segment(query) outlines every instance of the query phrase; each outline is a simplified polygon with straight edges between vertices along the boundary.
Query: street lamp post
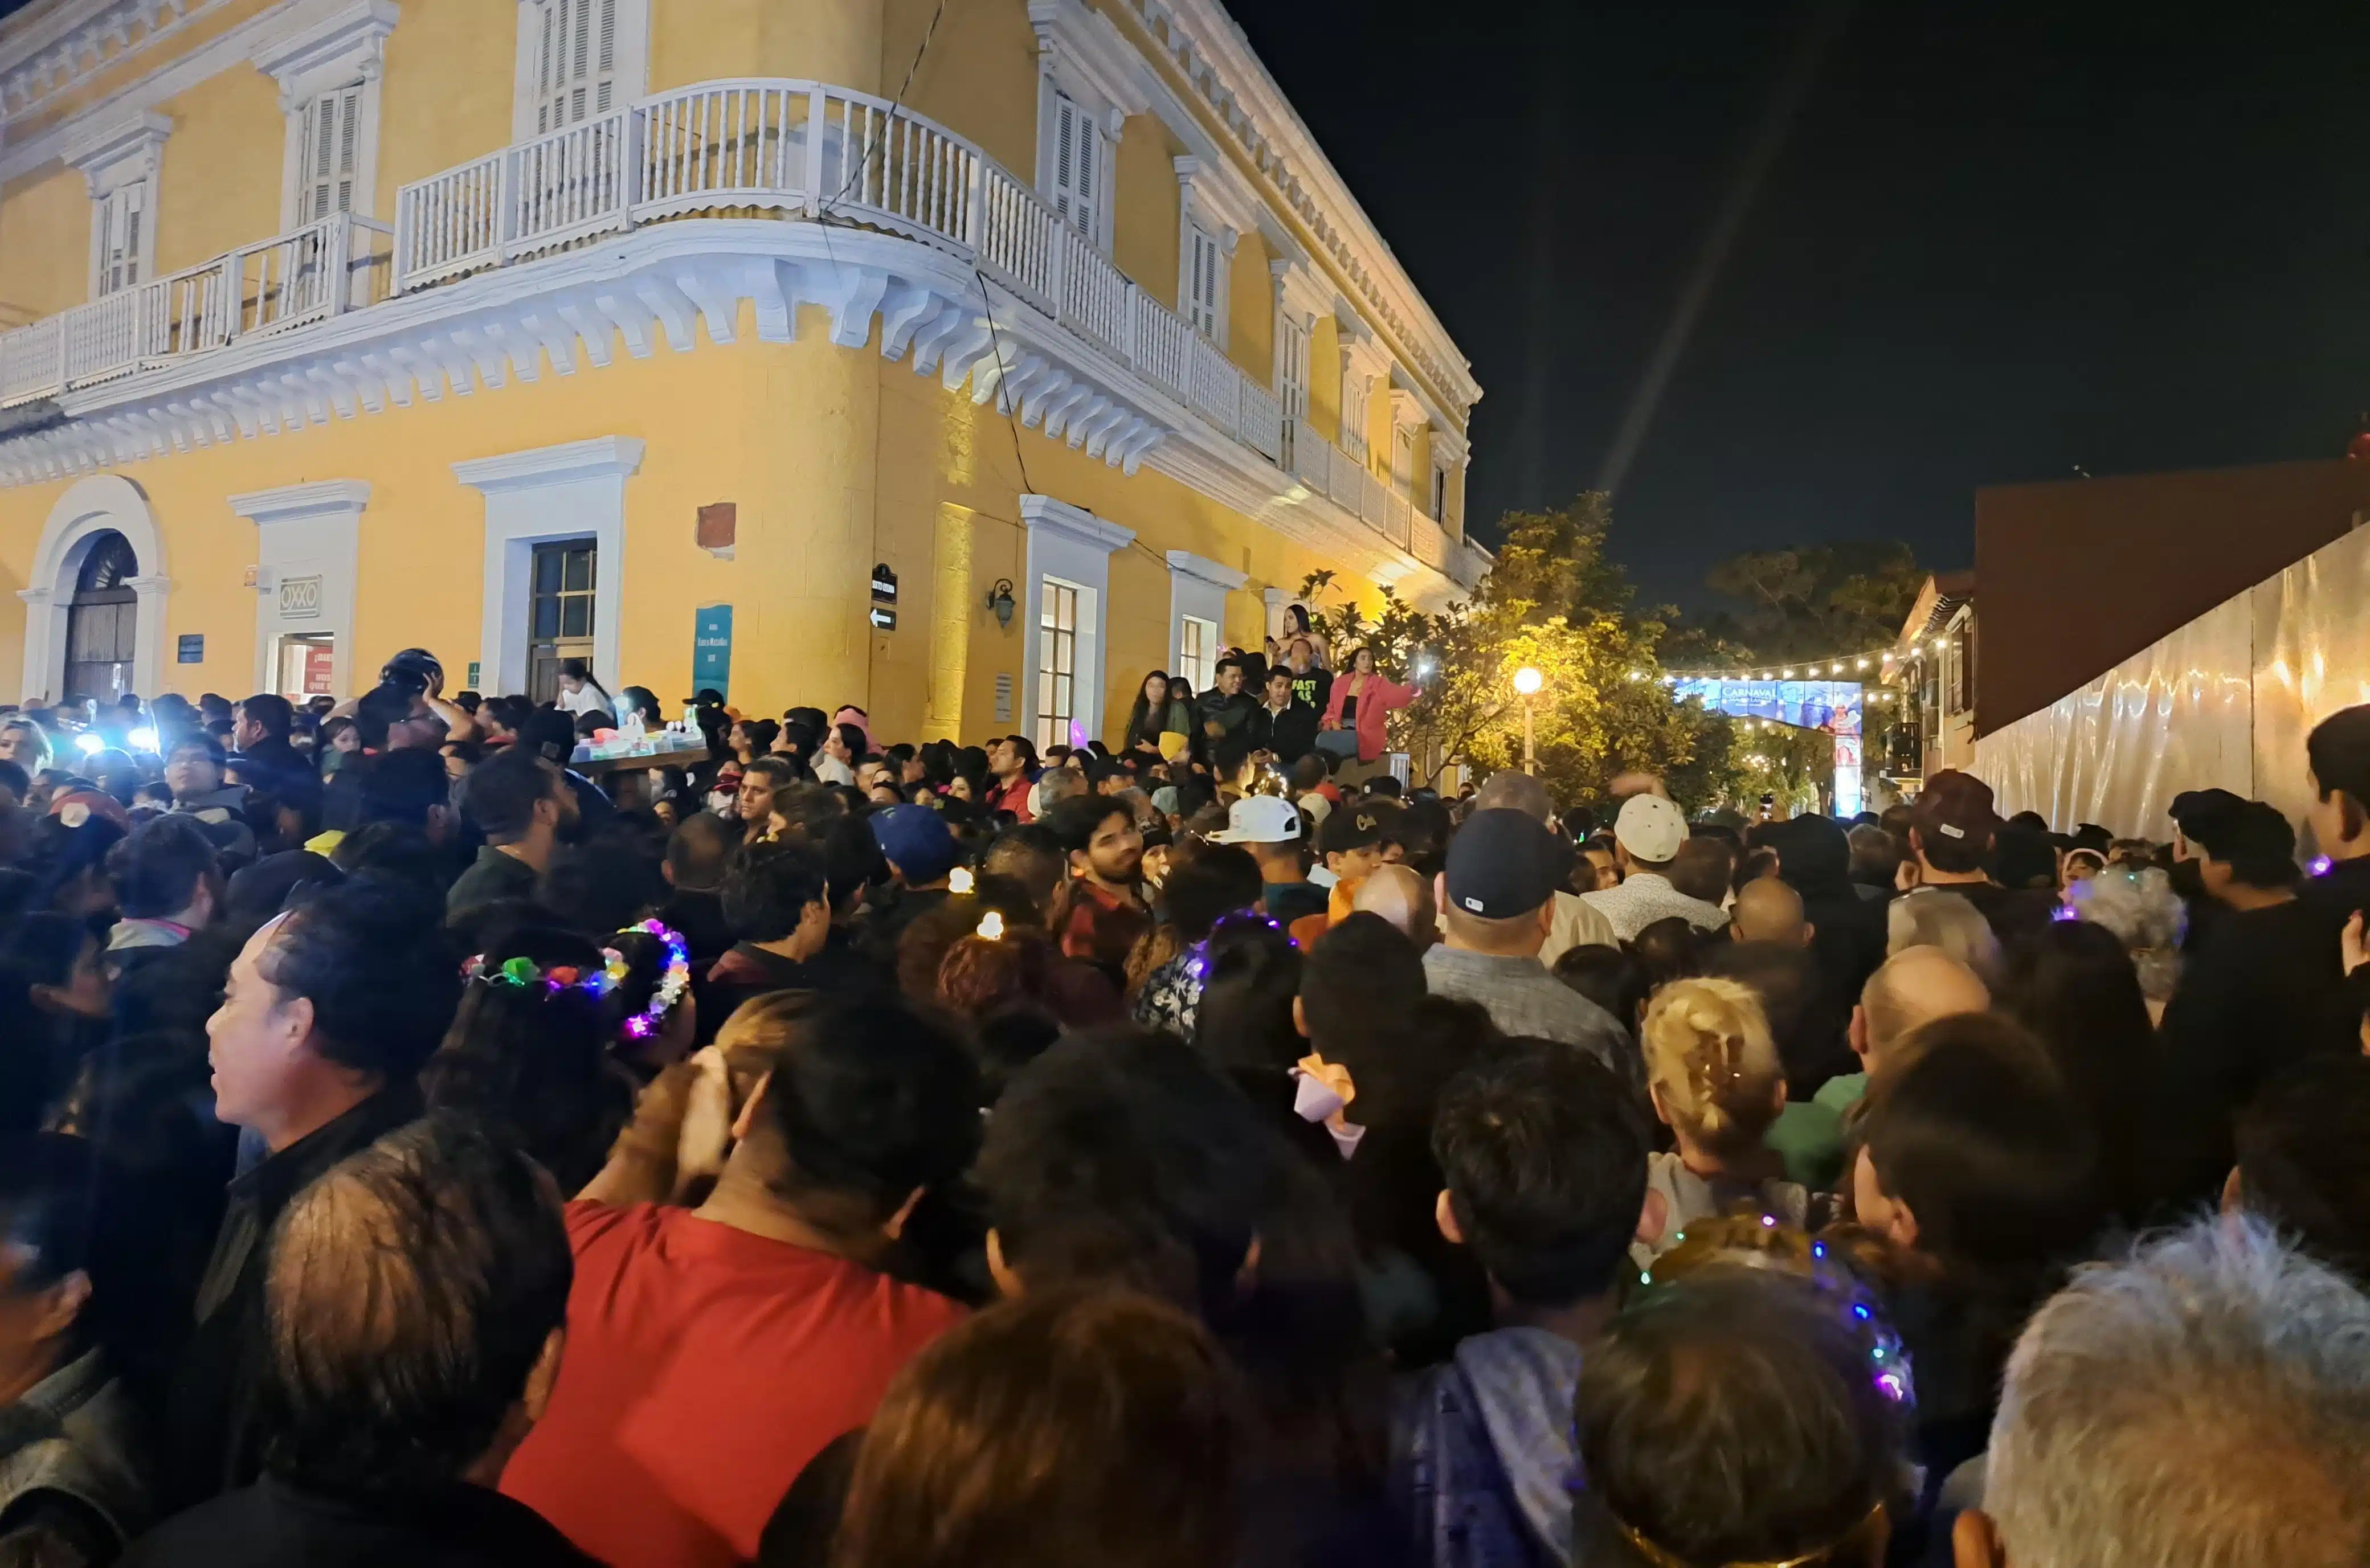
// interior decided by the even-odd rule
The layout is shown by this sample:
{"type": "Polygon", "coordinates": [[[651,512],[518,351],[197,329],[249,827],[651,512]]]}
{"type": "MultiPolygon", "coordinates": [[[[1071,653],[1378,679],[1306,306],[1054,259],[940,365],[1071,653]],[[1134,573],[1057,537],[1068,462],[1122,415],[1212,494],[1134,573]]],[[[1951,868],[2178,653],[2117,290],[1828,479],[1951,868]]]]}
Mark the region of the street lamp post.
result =
{"type": "Polygon", "coordinates": [[[1535,743],[1534,700],[1543,687],[1544,676],[1537,668],[1525,665],[1519,669],[1513,676],[1513,687],[1523,699],[1524,736],[1523,767],[1525,773],[1536,775],[1535,743]]]}

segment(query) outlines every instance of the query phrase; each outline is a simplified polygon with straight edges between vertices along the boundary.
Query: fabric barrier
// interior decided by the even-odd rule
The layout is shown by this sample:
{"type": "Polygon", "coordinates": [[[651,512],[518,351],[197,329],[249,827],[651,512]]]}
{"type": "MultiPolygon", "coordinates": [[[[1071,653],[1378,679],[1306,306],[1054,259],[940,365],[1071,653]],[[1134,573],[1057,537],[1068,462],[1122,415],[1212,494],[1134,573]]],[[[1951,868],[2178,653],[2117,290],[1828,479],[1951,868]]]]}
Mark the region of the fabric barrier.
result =
{"type": "Polygon", "coordinates": [[[2062,831],[2084,821],[2102,824],[2120,835],[2167,838],[2170,800],[2183,791],[2218,786],[2272,803],[2301,828],[2308,796],[2304,738],[2329,712],[2370,699],[2370,528],[2357,530],[2229,600],[2050,705],[1975,741],[1973,770],[1994,786],[2002,814],[2034,809],[2062,831]]]}

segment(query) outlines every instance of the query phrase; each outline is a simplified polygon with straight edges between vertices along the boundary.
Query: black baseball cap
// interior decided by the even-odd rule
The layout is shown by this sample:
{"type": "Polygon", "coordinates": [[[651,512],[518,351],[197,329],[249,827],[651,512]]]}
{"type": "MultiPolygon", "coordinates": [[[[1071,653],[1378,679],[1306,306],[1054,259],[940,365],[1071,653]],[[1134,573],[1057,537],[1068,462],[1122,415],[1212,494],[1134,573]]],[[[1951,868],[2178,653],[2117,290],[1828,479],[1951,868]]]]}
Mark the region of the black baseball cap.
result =
{"type": "Polygon", "coordinates": [[[1383,841],[1391,813],[1398,809],[1394,806],[1368,801],[1354,807],[1345,806],[1331,811],[1323,818],[1317,836],[1317,847],[1322,853],[1342,853],[1374,846],[1383,841]]]}
{"type": "Polygon", "coordinates": [[[2174,797],[2168,811],[2170,818],[2184,836],[2195,841],[2234,821],[2249,803],[2245,798],[2225,788],[2182,792],[2174,797]]]}
{"type": "Polygon", "coordinates": [[[1444,870],[1446,894],[1453,908],[1487,920],[1508,919],[1528,913],[1548,902],[1566,879],[1572,853],[1570,844],[1525,812],[1506,807],[1475,811],[1449,841],[1444,870]]]}

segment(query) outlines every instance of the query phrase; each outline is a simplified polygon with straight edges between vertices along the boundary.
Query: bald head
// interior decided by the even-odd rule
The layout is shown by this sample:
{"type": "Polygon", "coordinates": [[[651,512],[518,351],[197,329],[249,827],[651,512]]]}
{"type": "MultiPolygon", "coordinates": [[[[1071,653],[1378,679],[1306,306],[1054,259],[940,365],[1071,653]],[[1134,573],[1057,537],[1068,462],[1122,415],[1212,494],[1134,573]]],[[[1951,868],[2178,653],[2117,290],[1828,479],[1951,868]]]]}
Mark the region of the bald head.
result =
{"type": "Polygon", "coordinates": [[[1992,1000],[1985,984],[1971,968],[1939,947],[1920,945],[1904,949],[1882,964],[1868,980],[1851,1022],[1851,1042],[1872,1077],[1885,1070],[1887,1053],[1913,1030],[1937,1018],[1986,1012],[1992,1000]]]}
{"type": "Polygon", "coordinates": [[[1804,918],[1804,908],[1798,891],[1776,877],[1766,877],[1749,882],[1737,891],[1731,911],[1731,932],[1736,940],[1800,947],[1807,944],[1814,933],[1804,918]]]}
{"type": "Polygon", "coordinates": [[[1352,898],[1352,912],[1374,912],[1414,940],[1421,947],[1436,937],[1437,913],[1430,884],[1419,874],[1405,864],[1394,863],[1380,865],[1361,881],[1352,898]]]}
{"type": "Polygon", "coordinates": [[[1545,824],[1554,817],[1552,799],[1543,780],[1516,769],[1505,769],[1490,775],[1476,793],[1475,810],[1511,809],[1520,811],[1545,824]]]}

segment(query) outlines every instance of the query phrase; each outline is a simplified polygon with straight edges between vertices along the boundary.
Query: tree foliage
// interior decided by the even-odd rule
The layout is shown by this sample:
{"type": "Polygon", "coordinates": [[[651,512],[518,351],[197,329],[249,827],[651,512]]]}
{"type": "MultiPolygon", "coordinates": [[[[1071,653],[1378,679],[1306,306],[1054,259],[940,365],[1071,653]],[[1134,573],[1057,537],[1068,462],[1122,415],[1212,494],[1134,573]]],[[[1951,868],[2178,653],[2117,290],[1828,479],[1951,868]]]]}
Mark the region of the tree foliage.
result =
{"type": "Polygon", "coordinates": [[[1750,806],[1767,792],[1785,812],[1815,807],[1822,788],[1832,784],[1832,739],[1824,733],[1705,712],[1696,702],[1674,703],[1662,671],[1840,653],[1890,642],[1924,578],[1904,545],[1844,545],[1755,553],[1720,563],[1709,582],[1736,606],[1704,621],[1683,622],[1673,609],[1638,606],[1626,575],[1605,553],[1611,519],[1607,496],[1587,492],[1561,509],[1506,514],[1497,561],[1472,601],[1427,614],[1384,588],[1381,612],[1368,619],[1354,603],[1333,603],[1333,573],[1311,573],[1299,594],[1333,649],[1335,668],[1347,669],[1352,649],[1372,647],[1385,675],[1417,682],[1420,698],[1392,719],[1392,744],[1410,753],[1419,782],[1435,783],[1449,763],[1463,761],[1482,775],[1523,759],[1524,704],[1513,686],[1516,670],[1535,666],[1545,679],[1529,709],[1538,769],[1563,801],[1600,800],[1613,777],[1635,770],[1662,774],[1673,798],[1690,809],[1750,806]]]}
{"type": "Polygon", "coordinates": [[[1372,647],[1386,674],[1417,681],[1421,695],[1394,720],[1394,740],[1414,757],[1420,778],[1434,782],[1449,761],[1464,761],[1481,773],[1519,763],[1523,756],[1524,704],[1513,686],[1515,672],[1527,665],[1542,671],[1543,688],[1528,705],[1539,770],[1566,799],[1594,797],[1614,776],[1634,769],[1663,773],[1685,802],[1709,804],[1726,783],[1694,763],[1709,738],[1727,723],[1671,701],[1656,654],[1670,612],[1636,610],[1632,587],[1604,550],[1610,517],[1606,496],[1590,492],[1560,510],[1508,513],[1495,565],[1472,601],[1428,615],[1385,589],[1383,612],[1368,621],[1351,604],[1327,609],[1318,601],[1330,586],[1330,574],[1315,574],[1302,588],[1334,647],[1336,667],[1346,668],[1352,647],[1372,647]]]}

